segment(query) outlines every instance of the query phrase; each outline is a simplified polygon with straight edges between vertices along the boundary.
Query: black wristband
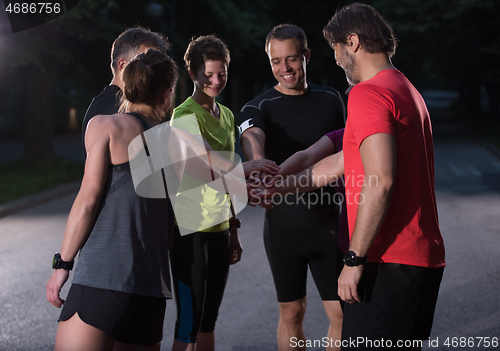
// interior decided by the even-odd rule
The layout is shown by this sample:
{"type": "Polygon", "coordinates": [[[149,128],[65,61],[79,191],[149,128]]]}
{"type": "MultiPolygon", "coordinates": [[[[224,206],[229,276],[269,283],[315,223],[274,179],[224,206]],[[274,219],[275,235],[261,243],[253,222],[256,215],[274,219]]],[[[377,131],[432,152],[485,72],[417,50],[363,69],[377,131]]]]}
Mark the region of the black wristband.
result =
{"type": "Polygon", "coordinates": [[[67,262],[62,260],[61,255],[58,253],[56,253],[53,258],[52,264],[52,268],[55,269],[61,269],[68,270],[72,270],[74,264],[74,260],[67,262]]]}
{"type": "Polygon", "coordinates": [[[367,256],[361,257],[357,256],[357,255],[354,251],[348,250],[344,255],[343,259],[346,266],[351,267],[362,265],[366,263],[367,261],[367,256]]]}

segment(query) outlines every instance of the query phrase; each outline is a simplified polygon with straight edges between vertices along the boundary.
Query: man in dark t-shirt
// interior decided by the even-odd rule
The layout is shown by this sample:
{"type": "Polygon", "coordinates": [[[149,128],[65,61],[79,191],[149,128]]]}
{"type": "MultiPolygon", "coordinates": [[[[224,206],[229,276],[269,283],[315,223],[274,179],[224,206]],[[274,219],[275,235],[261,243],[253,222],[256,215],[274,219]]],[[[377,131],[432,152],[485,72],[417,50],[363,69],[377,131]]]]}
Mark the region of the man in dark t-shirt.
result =
{"type": "Polygon", "coordinates": [[[111,51],[111,68],[113,75],[110,85],[104,88],[102,92],[93,99],[86,112],[82,125],[82,141],[84,153],[84,160],[86,160],[87,154],[85,146],[85,135],[87,126],[91,118],[97,115],[110,115],[118,113],[120,105],[121,91],[123,89],[122,72],[126,65],[137,55],[143,53],[151,48],[164,52],[168,51],[169,45],[166,39],[160,34],[141,27],[134,27],[122,32],[119,36],[113,43],[111,51]]]}
{"type": "MultiPolygon", "coordinates": [[[[340,340],[342,313],[337,292],[338,273],[342,267],[342,255],[337,244],[338,222],[338,208],[333,200],[335,192],[333,188],[326,187],[303,194],[292,194],[274,202],[274,208],[265,212],[264,242],[276,289],[280,310],[280,318],[278,328],[278,347],[279,351],[304,349],[305,336],[302,325],[306,303],[306,291],[307,269],[310,268],[330,321],[329,340],[340,340]]],[[[306,84],[306,67],[310,56],[304,31],[295,25],[279,25],[267,35],[265,48],[270,60],[272,71],[279,84],[245,105],[239,116],[242,148],[247,160],[266,158],[273,160],[280,164],[296,152],[307,148],[329,132],[344,127],[345,111],[343,101],[335,89],[306,84]]]]}

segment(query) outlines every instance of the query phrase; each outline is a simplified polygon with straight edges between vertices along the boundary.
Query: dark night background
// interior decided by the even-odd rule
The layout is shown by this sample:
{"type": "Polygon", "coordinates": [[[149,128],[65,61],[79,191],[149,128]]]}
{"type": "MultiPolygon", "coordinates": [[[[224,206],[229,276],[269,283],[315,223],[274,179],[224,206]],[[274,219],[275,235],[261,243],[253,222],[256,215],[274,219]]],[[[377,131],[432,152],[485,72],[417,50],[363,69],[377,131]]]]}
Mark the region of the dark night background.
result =
{"type": "MultiPolygon", "coordinates": [[[[111,80],[109,52],[113,41],[125,28],[137,25],[148,27],[167,36],[172,45],[170,55],[176,60],[181,73],[176,92],[176,105],[192,93],[192,84],[183,67],[182,57],[191,37],[214,33],[227,43],[231,53],[228,85],[218,100],[231,108],[236,115],[244,104],[275,84],[264,49],[265,36],[275,24],[294,23],[306,31],[312,56],[307,72],[309,82],[333,87],[342,92],[348,87],[343,71],[335,65],[333,54],[322,35],[322,30],[337,9],[353,1],[256,0],[252,1],[220,0],[116,1],[82,0],[65,15],[46,24],[13,34],[2,3],[0,18],[0,93],[2,104],[0,111],[0,140],[24,139],[25,161],[49,162],[54,158],[51,139],[53,135],[71,132],[69,125],[70,108],[75,110],[78,127],[92,98],[98,94],[111,80]]],[[[458,122],[474,125],[479,132],[494,133],[500,137],[500,0],[452,0],[442,1],[420,0],[375,0],[363,2],[373,5],[392,26],[400,44],[392,62],[421,90],[441,90],[457,92],[457,100],[449,111],[458,122]]]]}

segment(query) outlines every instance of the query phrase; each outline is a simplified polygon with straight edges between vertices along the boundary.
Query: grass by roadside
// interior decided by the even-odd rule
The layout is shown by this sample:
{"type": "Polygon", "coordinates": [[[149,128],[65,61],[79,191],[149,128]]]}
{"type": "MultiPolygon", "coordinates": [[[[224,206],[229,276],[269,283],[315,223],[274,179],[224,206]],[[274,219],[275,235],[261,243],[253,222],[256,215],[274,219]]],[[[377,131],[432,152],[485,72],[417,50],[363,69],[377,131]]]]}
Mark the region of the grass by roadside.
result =
{"type": "Polygon", "coordinates": [[[490,146],[495,150],[497,155],[500,149],[500,122],[486,121],[465,121],[464,126],[469,129],[481,140],[490,146]]]}
{"type": "Polygon", "coordinates": [[[83,164],[75,164],[63,159],[58,159],[54,164],[48,165],[27,165],[20,161],[0,163],[0,203],[4,203],[10,201],[46,190],[51,189],[60,184],[76,181],[81,179],[83,175],[83,164]]]}
{"type": "Polygon", "coordinates": [[[499,116],[492,117],[487,115],[484,112],[470,111],[462,107],[456,102],[452,104],[449,113],[474,133],[481,139],[498,150],[500,150],[500,120],[499,116]]]}
{"type": "Polygon", "coordinates": [[[485,125],[481,127],[475,127],[476,131],[485,141],[500,150],[500,122],[496,122],[498,123],[492,123],[485,125]]]}

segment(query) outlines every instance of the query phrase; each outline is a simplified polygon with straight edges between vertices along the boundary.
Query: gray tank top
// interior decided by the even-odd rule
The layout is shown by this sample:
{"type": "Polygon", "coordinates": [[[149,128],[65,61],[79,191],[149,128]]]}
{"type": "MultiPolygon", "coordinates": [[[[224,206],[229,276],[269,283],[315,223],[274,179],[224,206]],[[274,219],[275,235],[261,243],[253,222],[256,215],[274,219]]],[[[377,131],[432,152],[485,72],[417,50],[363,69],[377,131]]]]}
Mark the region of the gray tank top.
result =
{"type": "MultiPolygon", "coordinates": [[[[75,271],[73,283],[99,288],[155,297],[171,298],[170,272],[169,265],[169,237],[173,234],[174,216],[170,199],[152,199],[139,197],[134,189],[129,162],[118,165],[109,166],[105,187],[100,206],[94,225],[88,238],[81,250],[75,271]]],[[[140,121],[146,131],[150,127],[147,122],[137,114],[129,113],[140,121]]]]}

